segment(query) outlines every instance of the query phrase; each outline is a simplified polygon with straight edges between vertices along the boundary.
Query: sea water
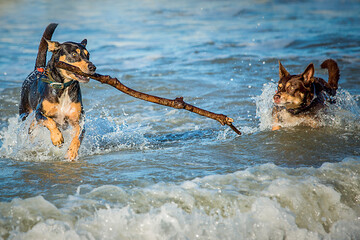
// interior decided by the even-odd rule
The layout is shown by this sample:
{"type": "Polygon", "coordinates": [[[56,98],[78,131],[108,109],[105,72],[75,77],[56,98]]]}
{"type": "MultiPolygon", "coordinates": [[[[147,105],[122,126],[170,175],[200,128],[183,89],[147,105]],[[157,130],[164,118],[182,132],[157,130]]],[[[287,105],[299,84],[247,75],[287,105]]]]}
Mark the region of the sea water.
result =
{"type": "Polygon", "coordinates": [[[359,107],[360,85],[360,22],[358,1],[162,1],[145,0],[133,1],[27,1],[0,1],[0,239],[360,239],[360,111],[359,107]],[[32,135],[26,134],[34,115],[22,123],[18,118],[18,106],[22,82],[33,69],[42,32],[50,22],[60,23],[52,39],[59,42],[88,40],[87,48],[98,73],[117,77],[122,83],[136,90],[171,99],[182,96],[187,103],[231,117],[243,134],[239,137],[229,128],[214,121],[183,110],[178,110],[138,100],[96,81],[81,85],[86,120],[84,124],[86,131],[77,162],[65,161],[64,156],[71,140],[71,128],[64,131],[65,144],[62,148],[53,147],[47,129],[36,127],[32,135]],[[336,60],[340,68],[340,82],[335,104],[327,104],[327,109],[319,113],[319,128],[285,124],[280,131],[271,131],[272,100],[278,78],[278,59],[292,75],[302,73],[309,63],[314,63],[316,76],[328,79],[327,71],[319,67],[327,57],[336,60]]]}

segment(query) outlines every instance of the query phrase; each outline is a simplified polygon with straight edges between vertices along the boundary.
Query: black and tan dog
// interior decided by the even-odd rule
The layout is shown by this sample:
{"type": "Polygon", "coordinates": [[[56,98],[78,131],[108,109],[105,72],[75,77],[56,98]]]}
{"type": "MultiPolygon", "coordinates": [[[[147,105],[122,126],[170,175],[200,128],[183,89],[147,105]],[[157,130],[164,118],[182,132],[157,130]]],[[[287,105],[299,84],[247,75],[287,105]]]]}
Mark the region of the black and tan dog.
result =
{"type": "Polygon", "coordinates": [[[79,149],[84,132],[81,122],[83,119],[83,111],[82,100],[79,82],[87,82],[90,80],[62,69],[56,68],[55,64],[60,61],[79,67],[84,73],[94,73],[96,68],[89,60],[89,54],[86,48],[87,41],[85,38],[81,43],[67,42],[61,44],[54,41],[50,41],[57,24],[50,24],[46,29],[40,42],[39,49],[34,71],[27,77],[22,86],[21,99],[19,106],[19,110],[20,118],[24,121],[31,112],[35,111],[35,116],[36,122],[46,127],[50,132],[51,141],[54,145],[59,147],[63,144],[64,140],[63,136],[60,130],[70,125],[73,127],[72,140],[68,149],[66,157],[71,160],[77,159],[79,149]],[[53,53],[51,58],[45,67],[47,50],[53,53]]]}
{"type": "Polygon", "coordinates": [[[281,128],[282,123],[296,123],[300,121],[302,124],[314,127],[318,126],[318,121],[316,119],[316,113],[325,106],[325,102],[328,98],[326,92],[330,97],[335,96],[338,88],[339,75],[339,69],[337,64],[333,59],[328,59],[321,64],[321,67],[328,69],[329,77],[328,82],[321,78],[314,77],[314,66],[311,62],[302,74],[298,75],[290,75],[279,60],[279,76],[278,89],[273,98],[275,105],[273,109],[273,130],[277,130],[281,128]]]}

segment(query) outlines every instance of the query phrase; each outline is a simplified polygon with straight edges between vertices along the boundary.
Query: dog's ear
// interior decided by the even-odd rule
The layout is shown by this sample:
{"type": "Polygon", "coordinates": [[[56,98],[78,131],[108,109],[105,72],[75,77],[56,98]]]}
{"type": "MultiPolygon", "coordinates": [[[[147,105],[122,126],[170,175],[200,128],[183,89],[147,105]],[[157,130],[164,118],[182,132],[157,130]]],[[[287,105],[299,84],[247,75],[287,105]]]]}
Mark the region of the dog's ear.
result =
{"type": "Polygon", "coordinates": [[[87,39],[83,39],[85,40],[82,40],[81,45],[84,47],[86,47],[87,43],[87,39]]]}
{"type": "Polygon", "coordinates": [[[55,41],[51,41],[44,38],[46,41],[48,45],[48,51],[54,52],[58,50],[59,48],[60,50],[60,43],[55,41]]]}
{"type": "Polygon", "coordinates": [[[313,63],[310,63],[302,74],[302,77],[303,75],[305,85],[308,85],[314,82],[314,77],[313,79],[314,73],[314,67],[313,63]]]}
{"type": "Polygon", "coordinates": [[[283,79],[282,78],[287,76],[290,75],[285,68],[281,63],[279,59],[279,79],[283,79]]]}

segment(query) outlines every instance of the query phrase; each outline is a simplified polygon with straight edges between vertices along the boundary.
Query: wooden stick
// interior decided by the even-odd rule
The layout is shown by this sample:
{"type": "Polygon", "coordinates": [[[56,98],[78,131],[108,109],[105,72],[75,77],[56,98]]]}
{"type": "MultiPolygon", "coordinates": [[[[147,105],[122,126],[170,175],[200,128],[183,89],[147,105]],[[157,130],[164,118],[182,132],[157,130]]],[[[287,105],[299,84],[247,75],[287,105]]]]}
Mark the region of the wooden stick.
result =
{"type": "Polygon", "coordinates": [[[222,125],[226,125],[230,126],[232,130],[241,136],[241,133],[236,127],[232,125],[233,119],[226,116],[227,115],[213,113],[186,103],[183,101],[183,97],[179,97],[172,100],[151,95],[134,90],[122,84],[117,78],[113,78],[107,75],[101,75],[96,73],[92,74],[88,74],[83,72],[77,67],[71,65],[64,62],[57,62],[56,67],[64,69],[75,73],[79,75],[91,78],[100,82],[110,85],[123,92],[133,97],[147,101],[162,105],[167,106],[178,109],[184,109],[215,120],[219,121],[222,125]]]}

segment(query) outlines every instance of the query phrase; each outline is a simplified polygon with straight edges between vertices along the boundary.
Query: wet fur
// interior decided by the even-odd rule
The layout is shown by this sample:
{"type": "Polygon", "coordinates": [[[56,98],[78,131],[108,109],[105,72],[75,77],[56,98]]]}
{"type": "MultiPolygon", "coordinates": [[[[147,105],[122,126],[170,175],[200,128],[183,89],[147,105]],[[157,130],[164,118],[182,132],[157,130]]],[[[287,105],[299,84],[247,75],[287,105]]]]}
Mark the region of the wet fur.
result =
{"type": "Polygon", "coordinates": [[[80,126],[83,119],[83,107],[80,86],[79,82],[86,82],[90,79],[85,79],[72,73],[55,67],[55,65],[59,60],[78,67],[83,71],[89,73],[94,73],[96,68],[89,60],[89,54],[85,47],[87,43],[85,38],[81,43],[67,42],[61,44],[57,42],[50,41],[57,24],[50,24],[45,30],[41,41],[40,42],[39,49],[34,71],[26,78],[22,86],[19,108],[20,119],[25,120],[30,113],[35,111],[35,118],[37,123],[44,126],[49,129],[52,142],[55,146],[61,146],[64,141],[62,134],[60,130],[70,125],[73,129],[72,139],[66,157],[71,160],[77,159],[78,152],[85,130],[80,126]],[[49,49],[53,54],[46,67],[46,74],[53,82],[64,83],[74,81],[71,85],[63,89],[58,89],[54,88],[48,83],[41,81],[39,77],[41,74],[37,69],[45,66],[46,60],[46,54],[49,49]]]}
{"type": "Polygon", "coordinates": [[[325,102],[327,98],[326,93],[330,96],[335,96],[338,88],[338,83],[340,75],[337,63],[333,59],[328,59],[321,64],[321,67],[328,69],[329,77],[327,83],[323,78],[314,77],[314,66],[311,62],[302,74],[296,75],[292,75],[291,76],[279,60],[279,76],[278,89],[273,98],[275,105],[273,109],[273,130],[277,130],[281,128],[281,123],[296,123],[300,121],[302,124],[317,128],[318,122],[316,118],[316,113],[325,106],[325,102]]]}

